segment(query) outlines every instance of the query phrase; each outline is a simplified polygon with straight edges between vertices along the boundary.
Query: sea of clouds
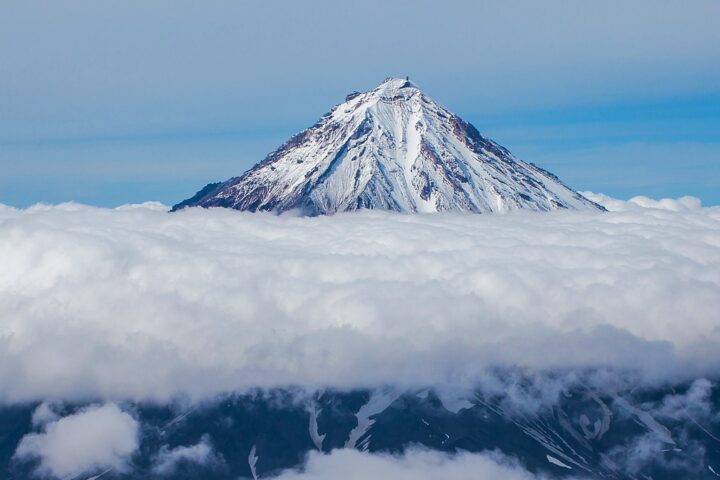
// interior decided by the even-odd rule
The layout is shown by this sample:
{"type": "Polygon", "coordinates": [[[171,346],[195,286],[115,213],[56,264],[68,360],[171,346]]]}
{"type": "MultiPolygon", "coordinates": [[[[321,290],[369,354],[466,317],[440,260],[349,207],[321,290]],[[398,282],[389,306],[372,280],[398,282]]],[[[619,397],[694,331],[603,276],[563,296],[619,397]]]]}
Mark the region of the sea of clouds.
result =
{"type": "MultiPolygon", "coordinates": [[[[588,197],[606,206],[610,212],[564,212],[497,215],[407,215],[367,212],[312,218],[243,213],[222,209],[190,209],[169,215],[163,205],[152,203],[105,209],[76,204],[38,205],[23,210],[0,206],[0,403],[48,400],[55,402],[94,401],[71,415],[59,416],[48,402],[40,404],[33,417],[34,432],[23,437],[14,458],[38,460],[36,474],[63,477],[81,472],[125,471],[139,447],[139,422],[122,406],[124,400],[204,399],[222,392],[259,387],[356,388],[386,385],[408,388],[432,385],[451,392],[481,384],[487,393],[495,391],[521,407],[553,402],[574,371],[592,370],[601,381],[657,382],[695,380],[687,394],[668,397],[652,408],[658,418],[692,410],[697,417],[707,414],[710,382],[699,377],[717,372],[720,356],[720,207],[703,208],[694,197],[657,200],[641,197],[625,201],[587,192],[588,197]],[[510,369],[500,376],[489,373],[498,368],[510,369]]],[[[533,478],[518,463],[497,454],[448,454],[412,449],[402,456],[376,455],[355,451],[310,454],[302,470],[281,473],[281,480],[317,480],[343,478],[533,478]]],[[[178,462],[216,463],[211,440],[203,437],[201,443],[162,450],[154,461],[154,473],[171,476],[178,462]]],[[[642,444],[637,451],[655,451],[642,444]]]]}
{"type": "Polygon", "coordinates": [[[521,366],[535,370],[599,367],[633,370],[649,381],[688,379],[716,372],[720,361],[720,207],[702,208],[694,198],[656,201],[642,197],[624,201],[588,193],[614,211],[533,213],[498,215],[403,215],[375,211],[311,218],[244,213],[223,209],[190,209],[169,215],[163,205],[150,203],[107,210],[76,204],[38,205],[21,210],[0,206],[0,394],[5,402],[47,399],[165,400],[178,395],[200,398],[231,390],[275,386],[334,387],[469,385],[482,379],[489,367],[521,366]]]}

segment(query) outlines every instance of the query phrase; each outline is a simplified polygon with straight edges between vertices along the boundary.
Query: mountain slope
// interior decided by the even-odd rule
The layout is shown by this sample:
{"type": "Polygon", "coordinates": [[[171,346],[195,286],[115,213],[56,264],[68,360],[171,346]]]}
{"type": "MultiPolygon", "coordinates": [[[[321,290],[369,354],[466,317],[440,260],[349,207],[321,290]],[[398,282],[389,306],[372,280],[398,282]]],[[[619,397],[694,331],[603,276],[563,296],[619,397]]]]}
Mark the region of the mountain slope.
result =
{"type": "Polygon", "coordinates": [[[408,80],[388,78],[371,92],[348,94],[346,101],[321,118],[314,126],[296,135],[245,174],[222,183],[208,185],[193,197],[175,206],[173,210],[191,206],[222,206],[241,210],[282,212],[297,209],[308,215],[326,214],[367,208],[407,212],[458,211],[484,213],[523,209],[543,211],[565,209],[603,209],[562,184],[557,177],[538,167],[515,158],[508,150],[484,137],[471,125],[441,106],[408,80]]]}

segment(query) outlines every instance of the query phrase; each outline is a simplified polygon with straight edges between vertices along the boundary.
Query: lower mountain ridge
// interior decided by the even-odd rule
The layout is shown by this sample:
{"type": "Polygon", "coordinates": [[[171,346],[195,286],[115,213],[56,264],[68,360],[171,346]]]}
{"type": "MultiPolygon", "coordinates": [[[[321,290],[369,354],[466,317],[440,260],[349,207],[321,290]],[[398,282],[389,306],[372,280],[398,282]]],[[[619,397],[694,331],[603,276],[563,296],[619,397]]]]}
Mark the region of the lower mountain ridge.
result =
{"type": "MultiPolygon", "coordinates": [[[[500,452],[518,460],[530,472],[556,478],[567,477],[599,479],[714,479],[720,471],[720,390],[707,382],[701,396],[693,384],[619,392],[600,391],[578,384],[561,392],[556,400],[548,403],[530,395],[526,404],[518,404],[515,394],[477,392],[468,396],[449,395],[433,389],[403,391],[392,389],[309,392],[293,388],[224,395],[204,403],[163,405],[138,403],[122,405],[140,422],[140,445],[128,469],[102,471],[102,479],[207,479],[270,478],[286,469],[301,467],[308,452],[348,448],[371,452],[400,453],[410,448],[423,448],[445,452],[500,452]],[[158,471],[156,463],[159,453],[202,443],[212,447],[213,462],[193,463],[191,455],[178,463],[170,475],[158,471]],[[700,398],[711,419],[703,418],[686,400],[700,398]]],[[[12,480],[31,478],[38,464],[12,458],[20,438],[33,431],[33,413],[39,404],[0,407],[0,477],[12,480]]],[[[59,415],[71,414],[84,406],[77,404],[61,405],[59,415]]]]}

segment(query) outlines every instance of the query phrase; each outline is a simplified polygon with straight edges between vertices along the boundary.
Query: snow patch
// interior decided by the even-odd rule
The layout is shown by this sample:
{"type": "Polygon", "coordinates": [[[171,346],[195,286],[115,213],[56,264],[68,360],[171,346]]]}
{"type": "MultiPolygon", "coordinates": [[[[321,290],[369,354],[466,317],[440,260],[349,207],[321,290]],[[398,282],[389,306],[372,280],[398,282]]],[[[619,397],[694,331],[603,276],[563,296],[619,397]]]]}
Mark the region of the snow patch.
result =
{"type": "Polygon", "coordinates": [[[248,460],[248,464],[250,468],[253,480],[257,480],[258,478],[256,467],[258,459],[259,458],[256,453],[256,445],[253,445],[249,453],[248,460]]]}
{"type": "Polygon", "coordinates": [[[552,464],[566,469],[572,469],[572,467],[566,464],[560,460],[550,455],[546,455],[547,461],[552,464]]]}
{"type": "Polygon", "coordinates": [[[316,448],[320,451],[322,451],[322,444],[326,435],[327,434],[320,435],[318,432],[318,428],[317,419],[323,409],[318,409],[316,404],[314,402],[308,406],[308,411],[310,415],[309,424],[309,433],[312,440],[316,448]]]}
{"type": "Polygon", "coordinates": [[[362,406],[356,415],[358,424],[350,433],[345,445],[346,448],[356,448],[358,445],[358,441],[372,426],[376,420],[369,417],[382,412],[390,406],[400,395],[395,391],[391,389],[385,389],[383,390],[377,390],[372,393],[368,403],[362,406]]]}

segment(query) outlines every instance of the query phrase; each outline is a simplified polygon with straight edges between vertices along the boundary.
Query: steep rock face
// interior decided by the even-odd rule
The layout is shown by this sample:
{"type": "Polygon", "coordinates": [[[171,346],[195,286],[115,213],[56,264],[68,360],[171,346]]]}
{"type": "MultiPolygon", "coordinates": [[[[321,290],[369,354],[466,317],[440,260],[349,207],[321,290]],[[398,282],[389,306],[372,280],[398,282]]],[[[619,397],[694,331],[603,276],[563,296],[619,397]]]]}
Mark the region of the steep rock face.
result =
{"type": "Polygon", "coordinates": [[[281,212],[297,209],[310,216],[362,209],[381,209],[402,212],[428,212],[451,211],[485,213],[524,209],[542,211],[561,209],[603,209],[564,185],[552,174],[534,165],[515,158],[508,150],[481,135],[476,128],[441,106],[408,80],[389,78],[372,91],[347,95],[346,101],[321,118],[314,126],[299,133],[243,175],[218,184],[210,184],[193,197],[175,206],[174,210],[188,206],[228,207],[240,210],[281,212]]]}

